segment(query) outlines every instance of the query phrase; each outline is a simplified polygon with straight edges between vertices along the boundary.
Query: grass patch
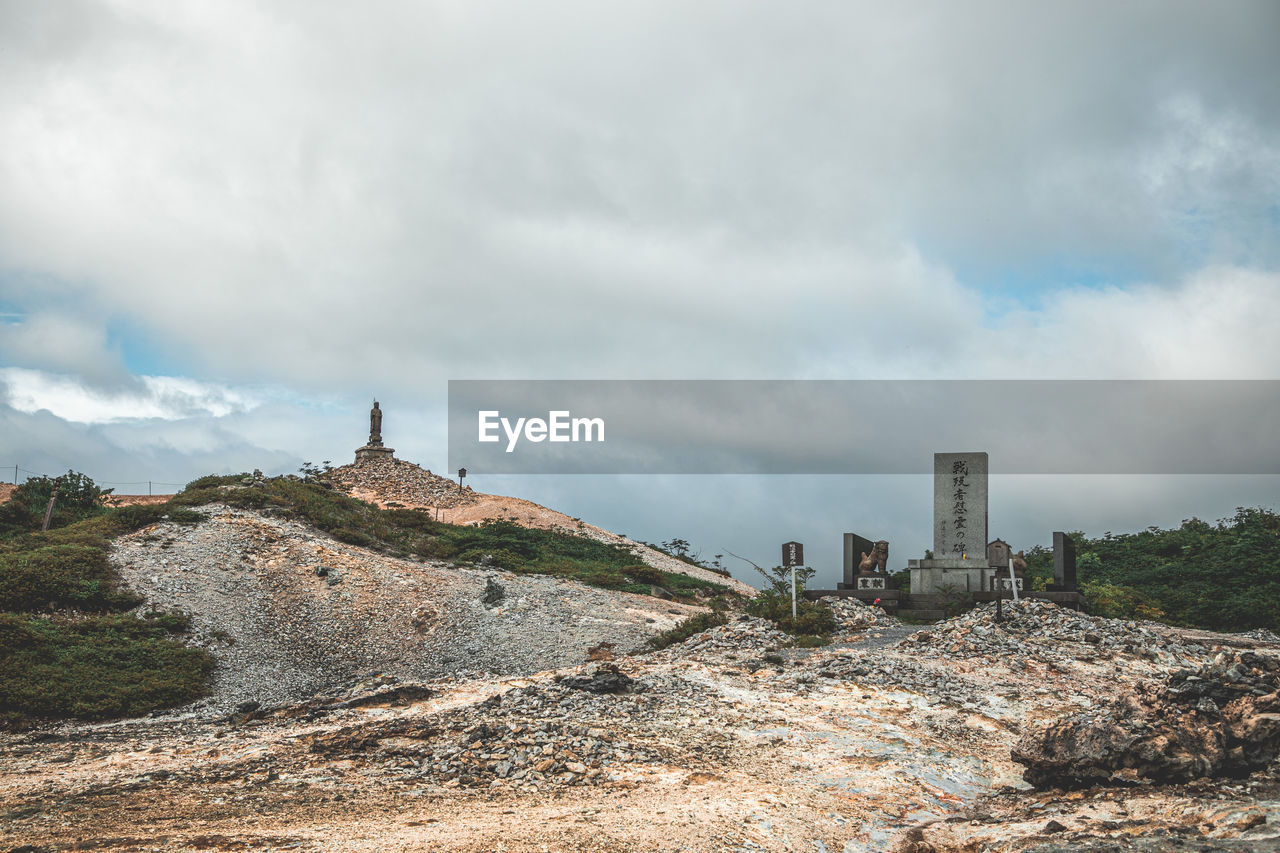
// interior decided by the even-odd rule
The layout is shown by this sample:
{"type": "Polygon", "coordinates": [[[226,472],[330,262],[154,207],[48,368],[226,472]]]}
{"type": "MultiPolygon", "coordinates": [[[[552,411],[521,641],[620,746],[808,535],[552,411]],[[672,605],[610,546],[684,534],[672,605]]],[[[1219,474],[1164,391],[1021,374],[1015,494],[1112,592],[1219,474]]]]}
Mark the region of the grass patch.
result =
{"type": "Polygon", "coordinates": [[[141,715],[153,709],[183,704],[204,695],[206,682],[214,661],[204,650],[190,648],[169,636],[174,624],[170,619],[145,620],[124,613],[77,618],[45,618],[5,613],[0,615],[0,717],[13,725],[29,717],[70,717],[92,720],[141,715]]]}
{"type": "Polygon", "coordinates": [[[103,548],[83,545],[52,545],[25,551],[0,555],[0,611],[28,611],[63,607],[94,611],[123,610],[136,606],[142,601],[136,595],[120,590],[103,548]]]}
{"type": "Polygon", "coordinates": [[[705,613],[697,614],[686,619],[675,626],[652,637],[647,642],[647,650],[656,651],[686,640],[690,637],[706,630],[726,624],[729,618],[723,611],[716,610],[705,613]]]}
{"type": "Polygon", "coordinates": [[[829,635],[836,630],[835,617],[829,606],[822,602],[798,598],[796,619],[792,618],[792,602],[789,589],[785,594],[771,589],[766,589],[746,604],[746,613],[770,621],[778,629],[793,636],[795,645],[803,647],[815,647],[829,643],[829,635]]]}

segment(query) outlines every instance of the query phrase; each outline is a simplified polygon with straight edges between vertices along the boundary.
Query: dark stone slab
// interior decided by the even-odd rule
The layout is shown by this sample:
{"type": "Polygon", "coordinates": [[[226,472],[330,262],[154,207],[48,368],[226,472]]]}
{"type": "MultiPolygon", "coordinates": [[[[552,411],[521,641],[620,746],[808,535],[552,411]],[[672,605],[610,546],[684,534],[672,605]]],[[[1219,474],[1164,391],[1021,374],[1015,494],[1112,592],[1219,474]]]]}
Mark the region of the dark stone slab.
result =
{"type": "Polygon", "coordinates": [[[1077,586],[1076,569],[1076,547],[1074,542],[1066,533],[1054,531],[1053,535],[1055,587],[1064,590],[1075,590],[1077,586]]]}

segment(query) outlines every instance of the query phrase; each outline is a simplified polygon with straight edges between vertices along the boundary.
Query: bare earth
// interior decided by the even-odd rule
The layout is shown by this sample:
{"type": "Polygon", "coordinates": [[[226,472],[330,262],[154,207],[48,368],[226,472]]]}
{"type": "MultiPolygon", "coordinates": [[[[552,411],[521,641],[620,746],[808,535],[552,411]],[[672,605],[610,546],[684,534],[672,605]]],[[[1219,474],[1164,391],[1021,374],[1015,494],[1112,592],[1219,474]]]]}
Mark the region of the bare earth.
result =
{"type": "MultiPolygon", "coordinates": [[[[776,851],[938,853],[942,851],[1256,851],[1280,849],[1280,780],[1274,763],[1244,778],[1162,784],[1138,777],[1075,791],[1031,789],[1010,752],[1025,733],[1075,712],[1096,712],[1118,694],[1245,648],[1262,661],[1280,656],[1278,637],[1224,635],[1091,617],[1037,602],[1006,606],[1011,621],[996,626],[985,609],[921,629],[854,602],[837,605],[841,629],[831,646],[802,651],[764,621],[742,616],[662,651],[641,653],[642,640],[699,611],[696,607],[498,570],[398,559],[342,543],[293,521],[213,504],[199,525],[162,522],[118,539],[111,557],[128,584],[152,605],[192,614],[191,641],[208,647],[220,661],[210,697],[171,712],[105,724],[46,723],[29,730],[0,732],[0,851],[512,851],[776,851]]],[[[477,495],[450,520],[469,523],[492,517],[604,536],[615,535],[519,499],[477,495]]]]}
{"type": "Polygon", "coordinates": [[[228,633],[207,640],[224,661],[214,700],[151,718],[96,725],[59,723],[0,736],[0,850],[627,851],[771,851],[1190,850],[1274,850],[1280,815],[1280,784],[1270,770],[1239,780],[1034,792],[1009,754],[1022,732],[1069,711],[1092,708],[1124,688],[1243,646],[1274,656],[1271,643],[1070,614],[1041,603],[1023,604],[1024,625],[994,630],[979,612],[920,630],[858,604],[841,605],[843,632],[832,646],[810,651],[785,648],[785,637],[758,619],[736,620],[657,653],[613,655],[596,639],[653,629],[669,603],[567,585],[550,592],[521,588],[516,576],[405,563],[336,542],[279,520],[213,507],[210,521],[188,528],[166,523],[122,539],[114,558],[154,603],[182,602],[203,630],[221,624],[228,633]],[[416,680],[383,672],[320,686],[315,697],[226,710],[239,691],[284,677],[269,667],[290,660],[296,670],[340,673],[354,655],[373,647],[392,666],[416,656],[431,670],[416,680]],[[526,670],[502,674],[437,665],[479,635],[510,650],[486,659],[526,670]],[[535,671],[544,659],[571,652],[573,659],[553,670],[535,671]],[[330,564],[345,579],[333,587],[313,569],[330,564]],[[502,600],[484,603],[491,579],[505,590],[502,600]],[[584,625],[594,632],[565,643],[562,637],[584,625]],[[395,650],[426,643],[426,657],[395,650]],[[335,643],[307,654],[331,630],[335,643]]]}

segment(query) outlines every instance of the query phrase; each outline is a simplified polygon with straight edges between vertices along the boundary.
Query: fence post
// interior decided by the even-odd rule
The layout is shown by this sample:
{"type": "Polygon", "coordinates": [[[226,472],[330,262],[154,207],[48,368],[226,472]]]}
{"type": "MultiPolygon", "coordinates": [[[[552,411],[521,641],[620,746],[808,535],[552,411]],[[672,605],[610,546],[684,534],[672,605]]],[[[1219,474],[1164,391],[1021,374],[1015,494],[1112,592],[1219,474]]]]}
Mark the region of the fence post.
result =
{"type": "Polygon", "coordinates": [[[48,530],[58,493],[61,478],[58,478],[54,483],[49,501],[43,521],[41,530],[46,531],[48,530]]]}

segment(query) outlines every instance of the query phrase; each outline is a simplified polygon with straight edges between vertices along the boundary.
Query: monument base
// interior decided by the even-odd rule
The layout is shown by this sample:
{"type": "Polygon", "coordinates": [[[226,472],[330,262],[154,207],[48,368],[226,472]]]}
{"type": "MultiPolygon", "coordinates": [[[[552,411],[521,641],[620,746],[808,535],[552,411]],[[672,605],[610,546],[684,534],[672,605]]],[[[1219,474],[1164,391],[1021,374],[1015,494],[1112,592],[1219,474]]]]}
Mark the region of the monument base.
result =
{"type": "Polygon", "coordinates": [[[991,589],[991,581],[997,570],[987,566],[984,554],[982,559],[970,559],[953,558],[909,560],[910,586],[912,595],[937,595],[958,592],[966,593],[983,592],[991,589]]]}
{"type": "Polygon", "coordinates": [[[366,445],[355,450],[355,458],[357,462],[364,460],[375,459],[388,459],[393,458],[394,450],[395,449],[381,446],[366,445]]]}
{"type": "Polygon", "coordinates": [[[876,590],[883,591],[886,587],[886,577],[878,575],[876,576],[860,576],[855,579],[857,583],[856,588],[859,590],[876,590]]]}

